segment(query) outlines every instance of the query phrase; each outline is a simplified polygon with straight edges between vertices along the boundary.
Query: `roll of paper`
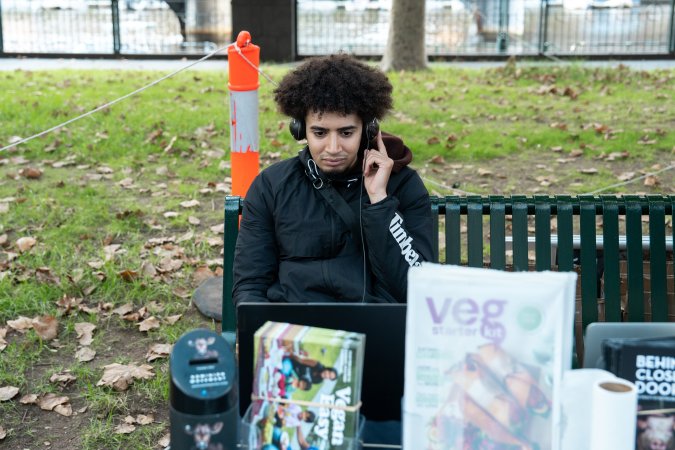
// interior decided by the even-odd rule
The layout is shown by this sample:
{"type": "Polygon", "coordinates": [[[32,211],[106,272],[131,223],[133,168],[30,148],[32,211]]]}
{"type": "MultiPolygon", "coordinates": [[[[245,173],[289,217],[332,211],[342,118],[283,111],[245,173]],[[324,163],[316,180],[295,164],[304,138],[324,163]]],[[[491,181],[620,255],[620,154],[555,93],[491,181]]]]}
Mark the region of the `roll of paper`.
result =
{"type": "Polygon", "coordinates": [[[590,445],[589,449],[596,450],[633,450],[635,446],[637,399],[637,390],[634,384],[623,379],[618,379],[597,381],[593,384],[592,398],[592,407],[590,445]]]}
{"type": "Polygon", "coordinates": [[[575,450],[590,449],[595,450],[590,447],[591,423],[591,412],[590,403],[594,386],[599,382],[617,380],[616,376],[610,372],[599,369],[579,369],[566,371],[563,376],[561,401],[562,405],[562,427],[561,450],[575,450]]]}

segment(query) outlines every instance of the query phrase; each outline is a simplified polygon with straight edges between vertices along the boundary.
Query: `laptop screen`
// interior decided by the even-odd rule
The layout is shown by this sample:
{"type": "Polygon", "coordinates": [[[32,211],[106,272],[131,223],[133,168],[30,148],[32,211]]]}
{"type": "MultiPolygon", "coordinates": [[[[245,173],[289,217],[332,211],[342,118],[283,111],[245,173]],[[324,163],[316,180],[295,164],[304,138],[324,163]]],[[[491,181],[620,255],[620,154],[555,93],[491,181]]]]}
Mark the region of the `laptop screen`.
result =
{"type": "Polygon", "coordinates": [[[401,420],[401,402],[403,394],[406,311],[406,304],[340,303],[248,303],[237,306],[240,410],[242,417],[250,403],[253,380],[253,363],[254,333],[267,321],[282,322],[363,333],[366,337],[363,376],[361,412],[367,420],[383,421],[388,420],[401,420]]]}
{"type": "Polygon", "coordinates": [[[584,338],[584,353],[583,368],[604,368],[604,361],[602,357],[602,341],[611,338],[649,338],[670,337],[675,336],[675,323],[661,322],[645,322],[641,323],[635,322],[628,323],[624,322],[596,322],[588,325],[584,338]]]}

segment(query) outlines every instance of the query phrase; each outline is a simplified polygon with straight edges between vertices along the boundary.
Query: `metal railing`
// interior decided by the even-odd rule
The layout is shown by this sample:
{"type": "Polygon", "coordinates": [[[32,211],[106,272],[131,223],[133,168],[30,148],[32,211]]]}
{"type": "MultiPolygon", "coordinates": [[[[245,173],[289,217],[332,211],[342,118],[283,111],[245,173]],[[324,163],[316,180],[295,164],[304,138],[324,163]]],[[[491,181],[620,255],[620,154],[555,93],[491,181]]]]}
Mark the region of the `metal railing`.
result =
{"type": "MultiPolygon", "coordinates": [[[[607,56],[650,56],[675,57],[675,0],[426,0],[426,49],[429,56],[449,59],[457,57],[504,55],[607,56]]],[[[166,55],[203,55],[232,38],[230,0],[0,0],[0,55],[24,54],[135,55],[157,56],[166,55]]],[[[382,56],[386,44],[392,0],[296,0],[296,55],[302,57],[343,51],[364,56],[382,56]]],[[[273,28],[277,17],[264,19],[273,28]]]]}

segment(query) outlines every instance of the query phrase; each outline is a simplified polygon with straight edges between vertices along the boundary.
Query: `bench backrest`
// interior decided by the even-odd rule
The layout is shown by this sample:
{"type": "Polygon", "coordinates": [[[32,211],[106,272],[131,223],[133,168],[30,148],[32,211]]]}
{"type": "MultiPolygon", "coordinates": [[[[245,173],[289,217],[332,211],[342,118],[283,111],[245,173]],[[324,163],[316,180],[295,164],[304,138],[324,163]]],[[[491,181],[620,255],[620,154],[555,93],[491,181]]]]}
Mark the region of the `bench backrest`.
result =
{"type": "MultiPolygon", "coordinates": [[[[480,196],[432,198],[435,232],[436,262],[506,270],[544,270],[577,271],[579,275],[577,299],[577,349],[581,346],[580,333],[588,324],[598,321],[675,321],[675,282],[673,278],[673,211],[675,207],[675,196],[625,196],[480,196]]],[[[243,200],[229,195],[225,203],[223,306],[223,331],[234,331],[236,327],[235,311],[232,302],[232,271],[234,250],[243,200]]]]}

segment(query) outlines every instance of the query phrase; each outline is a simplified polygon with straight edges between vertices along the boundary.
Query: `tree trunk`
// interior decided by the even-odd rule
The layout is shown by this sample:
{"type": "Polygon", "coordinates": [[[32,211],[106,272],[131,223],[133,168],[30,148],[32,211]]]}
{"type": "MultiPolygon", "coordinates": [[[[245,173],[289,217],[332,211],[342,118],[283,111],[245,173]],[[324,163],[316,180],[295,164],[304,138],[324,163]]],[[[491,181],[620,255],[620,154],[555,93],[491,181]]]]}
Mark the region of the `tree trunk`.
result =
{"type": "Polygon", "coordinates": [[[381,64],[382,69],[386,71],[395,70],[420,70],[426,68],[427,60],[425,49],[425,0],[393,0],[390,16],[390,22],[386,49],[381,64]]]}

